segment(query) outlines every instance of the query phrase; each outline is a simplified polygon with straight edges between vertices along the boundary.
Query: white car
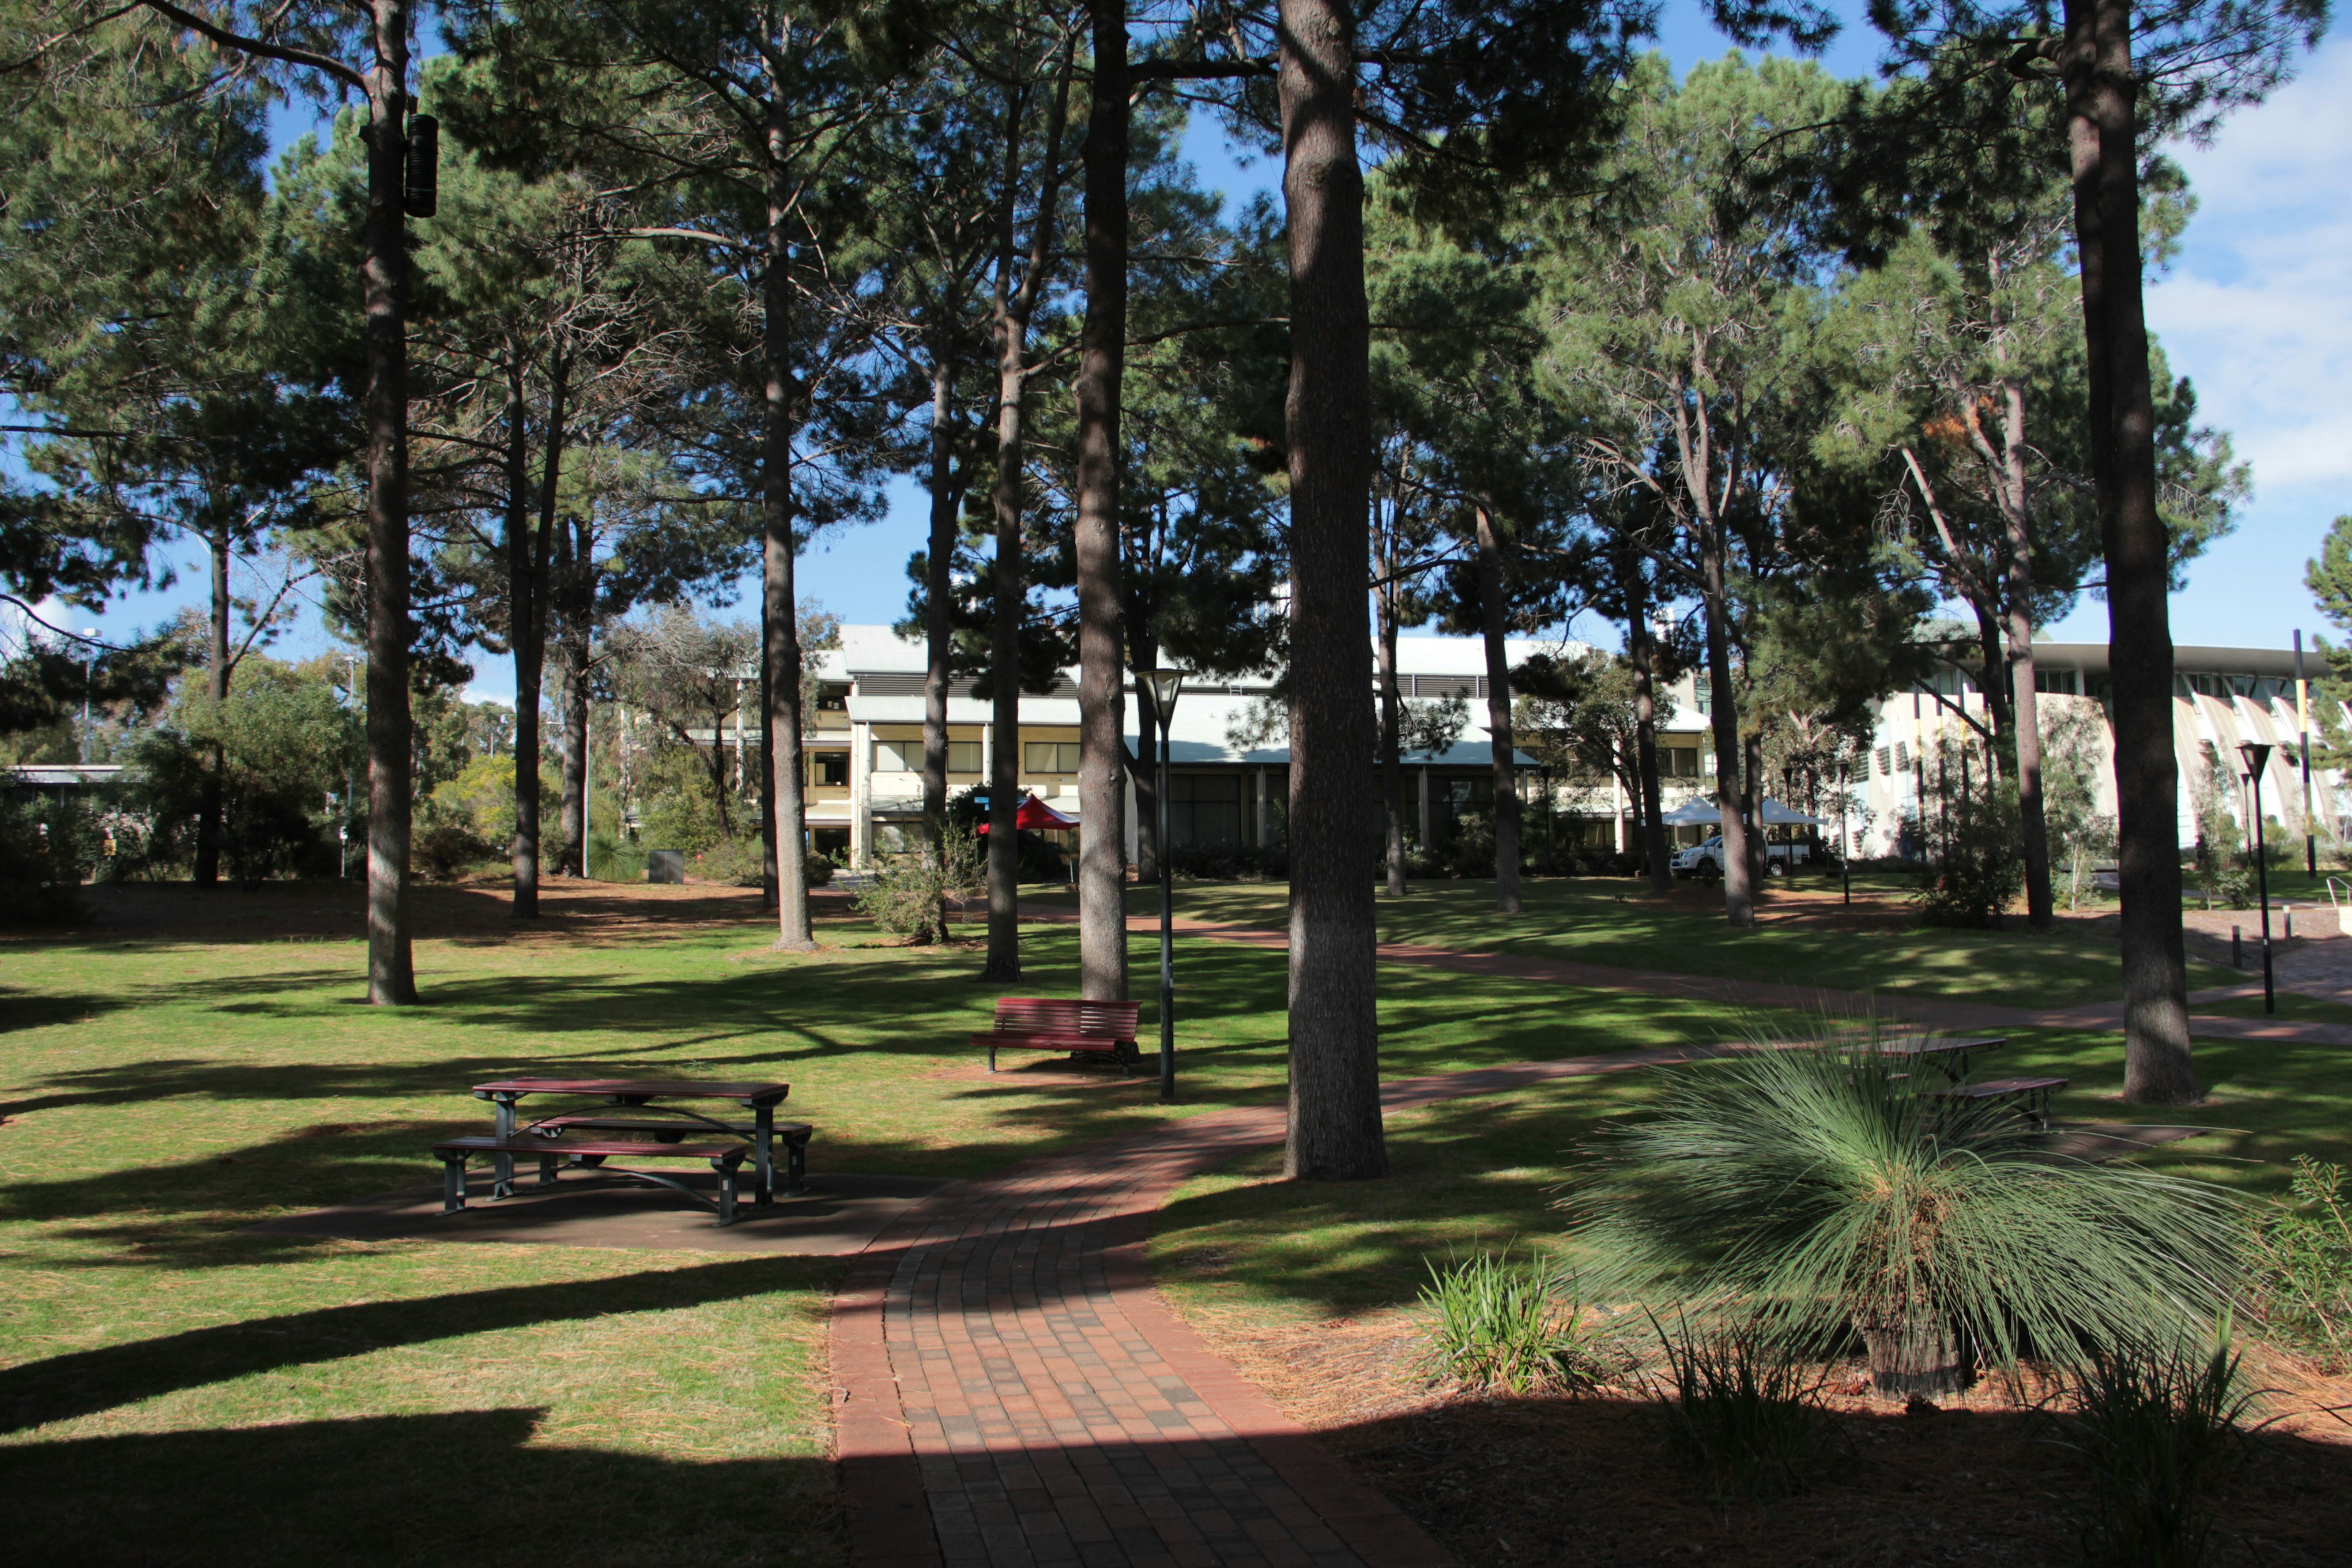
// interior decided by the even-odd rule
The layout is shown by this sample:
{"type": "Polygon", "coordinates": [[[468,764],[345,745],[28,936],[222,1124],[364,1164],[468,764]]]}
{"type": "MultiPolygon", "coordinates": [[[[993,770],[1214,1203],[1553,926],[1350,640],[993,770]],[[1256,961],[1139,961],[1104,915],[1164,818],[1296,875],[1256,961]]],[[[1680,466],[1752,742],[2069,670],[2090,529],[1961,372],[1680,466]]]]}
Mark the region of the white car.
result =
{"type": "MultiPolygon", "coordinates": [[[[1677,851],[1669,865],[1675,878],[1720,877],[1724,874],[1723,839],[1718,834],[1699,844],[1677,851]]],[[[1806,862],[1808,845],[1768,842],[1766,851],[1768,874],[1786,874],[1792,866],[1806,862]]]]}

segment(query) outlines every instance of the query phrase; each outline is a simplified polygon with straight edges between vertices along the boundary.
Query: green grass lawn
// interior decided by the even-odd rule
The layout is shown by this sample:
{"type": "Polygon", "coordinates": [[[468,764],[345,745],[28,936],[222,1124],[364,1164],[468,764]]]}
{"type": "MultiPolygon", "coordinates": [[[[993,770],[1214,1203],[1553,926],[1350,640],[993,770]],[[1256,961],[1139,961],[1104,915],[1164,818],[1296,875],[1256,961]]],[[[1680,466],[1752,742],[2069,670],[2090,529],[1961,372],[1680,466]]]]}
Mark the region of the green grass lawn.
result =
{"type": "MultiPolygon", "coordinates": [[[[1179,946],[1180,1104],[1160,1106],[1153,1079],[1012,1069],[991,1078],[966,1042],[1003,988],[977,984],[978,950],[900,951],[856,921],[828,922],[820,953],[778,956],[747,902],[740,921],[512,938],[500,928],[418,942],[419,1008],[365,1007],[357,942],[239,937],[246,896],[225,889],[200,936],[93,931],[0,942],[0,1534],[26,1560],[439,1563],[490,1539],[515,1563],[836,1563],[844,1550],[831,1475],[823,1310],[838,1263],[677,1251],[323,1240],[246,1229],[258,1220],[432,1181],[431,1140],[486,1123],[465,1086],[490,1075],[551,1070],[786,1079],[792,1115],[815,1123],[814,1172],[981,1175],[1028,1155],[1284,1092],[1283,955],[1200,939],[1179,946]]],[[[1551,1228],[1562,1154],[1597,1118],[1635,1108],[1655,1079],[1630,1073],[1437,1107],[1394,1119],[1395,1182],[1339,1187],[1280,1186],[1265,1159],[1213,1174],[1180,1195],[1157,1244],[1174,1284],[1305,1311],[1410,1299],[1425,1255],[1551,1228]]],[[[1391,1077],[1801,1027],[1802,1022],[1702,1003],[1390,966],[1381,971],[1382,1071],[1391,1077]]],[[[2295,1150],[2342,1151],[2348,1110],[2332,1054],[2298,1047],[2207,1045],[2200,1055],[2218,1098],[2183,1119],[2233,1131],[2163,1156],[2248,1189],[2268,1188],[2295,1150]]],[[[2002,1065],[2060,1068],[2076,1079],[2061,1114],[2103,1116],[2121,1070],[2111,1040],[2032,1034],[2002,1065]]],[[[1531,921],[1580,958],[1612,922],[1605,890],[1539,885],[1531,921]]],[[[1024,993],[1075,993],[1075,931],[1047,924],[1025,933],[1024,993]]],[[[1388,913],[1449,936],[1499,930],[1465,883],[1388,913]]],[[[1651,910],[1622,948],[1664,968],[1704,916],[1651,910]]],[[[1820,934],[1787,925],[1724,942],[1704,961],[1817,951],[1820,934]]],[[[1198,911],[1279,911],[1266,889],[1187,889],[1198,911]]],[[[2098,954],[2067,949],[2041,958],[2092,984],[2098,954]]],[[[424,931],[457,894],[420,894],[424,931]]],[[[1139,932],[1131,948],[1142,981],[1155,944],[1139,932]]]]}
{"type": "MultiPolygon", "coordinates": [[[[1860,931],[1841,921],[1835,903],[1807,897],[1835,886],[1802,879],[1796,895],[1768,889],[1760,903],[1768,923],[1755,930],[1735,931],[1723,919],[1719,891],[1691,885],[1661,900],[1632,879],[1536,879],[1524,884],[1522,914],[1509,918],[1495,912],[1491,880],[1416,881],[1404,900],[1380,900],[1380,932],[1386,941],[1744,980],[1780,982],[1834,990],[2018,1001],[2020,1005],[2057,1006],[2118,1000],[2121,962],[2114,942],[2063,923],[2054,931],[1929,930],[1886,919],[1860,931]]],[[[1286,889],[1278,883],[1181,884],[1174,895],[1180,915],[1277,928],[1285,923],[1286,889]]],[[[2224,986],[2244,977],[2227,969],[2191,963],[2189,987],[2224,986]]],[[[1857,880],[1857,895],[1891,896],[1900,879],[1876,876],[1857,880]]],[[[1158,891],[1148,888],[1129,890],[1131,913],[1157,913],[1158,891]]],[[[1057,892],[1041,900],[1066,908],[1070,896],[1057,892]]]]}
{"type": "MultiPolygon", "coordinates": [[[[1181,1102],[1160,1106],[1154,1079],[1009,1070],[991,1078],[966,1042],[1002,988],[977,984],[978,950],[900,951],[856,921],[828,924],[819,954],[778,956],[748,906],[741,924],[613,937],[479,935],[417,943],[420,1007],[366,1007],[355,942],[237,939],[241,893],[221,891],[224,929],[206,939],[96,933],[0,943],[0,1532],[30,1556],[143,1562],[161,1531],[187,1563],[249,1557],[255,1521],[268,1517],[272,1553],[330,1562],[438,1562],[496,1531],[514,1562],[831,1563],[843,1552],[830,1476],[822,1308],[840,1267],[827,1260],[412,1241],[364,1243],[247,1232],[255,1221],[433,1181],[432,1140],[487,1124],[467,1085],[517,1071],[781,1079],[794,1084],[790,1113],[817,1125],[813,1170],[964,1176],[1160,1121],[1283,1095],[1283,955],[1201,940],[1179,952],[1181,1102]]],[[[1748,1020],[1724,1007],[1391,968],[1383,973],[1383,1069],[1393,1076],[1740,1034],[1748,1020]]],[[[1024,993],[1075,993],[1075,931],[1045,925],[1026,934],[1024,993]]],[[[421,928],[454,896],[424,891],[421,928]]],[[[1155,950],[1135,939],[1139,974],[1155,950]]]]}

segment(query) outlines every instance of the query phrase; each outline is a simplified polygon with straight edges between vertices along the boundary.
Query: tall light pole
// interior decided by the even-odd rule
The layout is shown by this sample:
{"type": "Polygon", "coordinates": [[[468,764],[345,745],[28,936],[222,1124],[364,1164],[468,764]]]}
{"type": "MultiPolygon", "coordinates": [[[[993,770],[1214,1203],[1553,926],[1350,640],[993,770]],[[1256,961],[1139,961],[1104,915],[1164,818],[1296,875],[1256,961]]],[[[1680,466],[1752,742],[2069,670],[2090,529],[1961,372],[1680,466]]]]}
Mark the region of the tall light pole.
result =
{"type": "Polygon", "coordinates": [[[2274,1013],[2274,992],[2267,900],[2266,852],[2261,796],[2261,774],[2272,746],[2248,741],[2238,747],[2246,764],[2252,793],[2261,915],[2261,940],[2263,972],[2265,1014],[2274,1013]]]}
{"type": "Polygon", "coordinates": [[[1172,875],[1170,837],[1170,753],[1172,710],[1179,697],[1185,671],[1157,668],[1143,676],[1150,690],[1160,730],[1158,769],[1158,853],[1160,887],[1160,1071],[1161,1100],[1171,1101],[1175,1094],[1172,958],[1172,875]]]}

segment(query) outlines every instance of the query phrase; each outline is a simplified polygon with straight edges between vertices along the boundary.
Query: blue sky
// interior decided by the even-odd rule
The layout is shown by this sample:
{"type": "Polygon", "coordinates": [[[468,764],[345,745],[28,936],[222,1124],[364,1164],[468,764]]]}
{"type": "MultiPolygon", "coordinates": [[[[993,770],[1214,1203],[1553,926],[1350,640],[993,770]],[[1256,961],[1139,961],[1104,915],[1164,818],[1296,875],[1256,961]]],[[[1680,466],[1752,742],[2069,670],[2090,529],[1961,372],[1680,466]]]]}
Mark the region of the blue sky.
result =
{"type": "MultiPolygon", "coordinates": [[[[2331,520],[2352,507],[2352,38],[2327,44],[2303,61],[2297,79],[2266,102],[2231,119],[2208,146],[2176,148],[2200,204],[2176,258],[2148,287],[2148,318],[2178,373],[2196,383],[2203,422],[2231,434],[2238,456],[2253,465],[2254,491],[2234,531],[2194,564],[2170,611],[2176,643],[2285,647],[2293,629],[2326,630],[2301,578],[2331,520]]],[[[802,560],[803,598],[851,622],[894,621],[906,614],[905,563],[925,533],[925,497],[910,479],[893,485],[886,519],[818,542],[802,560]]],[[[1216,124],[1202,118],[1185,144],[1202,182],[1238,201],[1279,181],[1272,162],[1237,158],[1216,124]]],[[[125,636],[202,598],[202,573],[184,570],[174,589],[127,596],[96,617],[69,612],[73,625],[125,636]]],[[[1660,45],[1679,65],[1720,54],[1730,46],[1685,3],[1668,6],[1660,45]]],[[[2045,634],[2063,640],[2105,641],[2106,606],[2088,600],[2045,634]]],[[[1867,72],[1875,58],[1873,36],[1855,28],[1832,47],[1825,63],[1843,75],[1867,72]]],[[[510,699],[511,680],[503,660],[482,658],[473,690],[478,697],[510,699]]],[[[324,643],[313,617],[290,634],[285,651],[310,651],[324,643]]],[[[1579,624],[1578,635],[1614,644],[1606,626],[1579,624]]]]}

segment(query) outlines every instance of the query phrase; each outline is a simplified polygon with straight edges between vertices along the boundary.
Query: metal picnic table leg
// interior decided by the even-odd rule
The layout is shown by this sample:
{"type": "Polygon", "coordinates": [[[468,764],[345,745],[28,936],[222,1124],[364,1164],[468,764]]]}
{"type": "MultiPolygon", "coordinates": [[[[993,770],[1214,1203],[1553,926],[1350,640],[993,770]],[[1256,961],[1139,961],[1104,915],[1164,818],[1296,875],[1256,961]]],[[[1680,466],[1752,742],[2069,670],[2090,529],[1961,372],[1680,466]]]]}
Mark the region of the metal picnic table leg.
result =
{"type": "MultiPolygon", "coordinates": [[[[495,1099],[494,1131],[499,1142],[504,1142],[513,1137],[516,1122],[514,1097],[502,1093],[495,1099]]],[[[494,1156],[493,1196],[501,1199],[513,1197],[513,1161],[511,1155],[501,1152],[494,1156]]]]}
{"type": "Polygon", "coordinates": [[[772,1147],[774,1114],[773,1104],[761,1104],[754,1107],[754,1137],[752,1152],[754,1163],[756,1188],[755,1205],[759,1206],[772,1206],[774,1195],[772,1147]]]}

